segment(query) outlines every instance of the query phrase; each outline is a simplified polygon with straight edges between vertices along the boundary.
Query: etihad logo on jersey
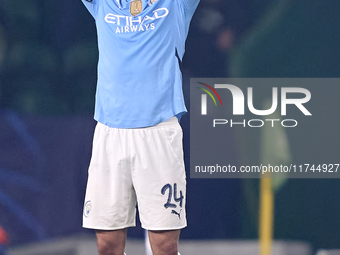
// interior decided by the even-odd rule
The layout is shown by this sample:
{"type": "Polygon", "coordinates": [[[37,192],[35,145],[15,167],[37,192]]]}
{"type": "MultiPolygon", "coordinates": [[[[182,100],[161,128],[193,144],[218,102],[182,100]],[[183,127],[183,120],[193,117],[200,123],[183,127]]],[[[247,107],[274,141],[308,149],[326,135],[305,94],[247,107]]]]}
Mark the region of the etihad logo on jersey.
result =
{"type": "Polygon", "coordinates": [[[152,22],[165,17],[169,14],[169,10],[164,7],[154,10],[151,16],[147,15],[143,16],[145,17],[140,16],[136,17],[120,15],[110,13],[105,16],[105,21],[106,23],[118,25],[117,26],[115,33],[126,33],[153,30],[155,29],[155,24],[156,23],[152,22]],[[149,22],[151,21],[152,23],[149,22]]]}

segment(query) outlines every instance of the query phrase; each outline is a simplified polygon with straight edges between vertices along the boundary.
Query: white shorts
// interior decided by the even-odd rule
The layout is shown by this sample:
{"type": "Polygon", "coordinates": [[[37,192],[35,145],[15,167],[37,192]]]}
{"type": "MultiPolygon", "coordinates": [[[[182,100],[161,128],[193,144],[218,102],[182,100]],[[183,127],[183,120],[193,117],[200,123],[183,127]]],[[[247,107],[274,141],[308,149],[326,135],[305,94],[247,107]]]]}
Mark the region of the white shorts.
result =
{"type": "Polygon", "coordinates": [[[174,117],[153,127],[130,129],[110,128],[98,122],[94,135],[92,156],[89,169],[83,216],[83,227],[92,229],[109,230],[120,229],[135,226],[136,210],[137,203],[142,227],[149,230],[170,230],[183,228],[187,225],[185,208],[186,190],[186,182],[182,142],[182,130],[176,117],[174,117]]]}

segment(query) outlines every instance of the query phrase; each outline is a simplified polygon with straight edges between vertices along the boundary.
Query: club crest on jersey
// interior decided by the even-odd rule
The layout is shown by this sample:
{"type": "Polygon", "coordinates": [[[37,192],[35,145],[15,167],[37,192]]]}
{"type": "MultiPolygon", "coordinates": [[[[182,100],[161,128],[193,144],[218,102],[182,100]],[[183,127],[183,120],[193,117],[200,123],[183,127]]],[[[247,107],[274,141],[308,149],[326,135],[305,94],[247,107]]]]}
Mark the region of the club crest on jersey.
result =
{"type": "Polygon", "coordinates": [[[135,0],[131,2],[130,5],[130,11],[131,15],[135,16],[141,13],[142,11],[142,1],[140,0],[135,0]]]}

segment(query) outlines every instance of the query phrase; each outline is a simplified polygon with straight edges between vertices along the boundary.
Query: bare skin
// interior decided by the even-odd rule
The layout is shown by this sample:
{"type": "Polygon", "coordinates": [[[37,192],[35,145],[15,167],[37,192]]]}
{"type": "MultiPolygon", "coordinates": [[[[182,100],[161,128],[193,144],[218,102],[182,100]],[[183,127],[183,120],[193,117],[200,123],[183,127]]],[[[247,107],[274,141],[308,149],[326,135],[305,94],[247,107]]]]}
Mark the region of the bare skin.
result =
{"type": "Polygon", "coordinates": [[[125,244],[127,236],[127,229],[123,229],[119,230],[108,231],[104,230],[96,230],[97,242],[97,247],[99,255],[122,255],[124,254],[125,244]]]}
{"type": "Polygon", "coordinates": [[[148,231],[149,238],[151,247],[153,254],[154,255],[177,255],[178,253],[178,243],[180,234],[180,230],[172,230],[170,231],[148,231]]]}
{"type": "MultiPolygon", "coordinates": [[[[105,230],[98,230],[96,231],[98,251],[99,255],[123,255],[127,236],[127,229],[122,229],[118,230],[109,231],[105,230]]],[[[178,243],[180,232],[180,230],[171,230],[167,231],[148,231],[149,238],[152,251],[154,255],[177,255],[178,249],[178,243]]]]}

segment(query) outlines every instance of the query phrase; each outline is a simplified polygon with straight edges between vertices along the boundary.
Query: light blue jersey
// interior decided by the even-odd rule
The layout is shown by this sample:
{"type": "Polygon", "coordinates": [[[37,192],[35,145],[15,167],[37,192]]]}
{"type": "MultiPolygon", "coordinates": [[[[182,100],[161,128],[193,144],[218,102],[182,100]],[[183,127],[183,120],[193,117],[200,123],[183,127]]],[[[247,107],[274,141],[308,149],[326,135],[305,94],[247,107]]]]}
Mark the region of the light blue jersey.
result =
{"type": "Polygon", "coordinates": [[[181,72],[179,66],[185,51],[185,43],[191,18],[200,0],[94,0],[90,2],[82,0],[85,5],[96,21],[99,53],[97,92],[96,93],[95,120],[105,125],[118,128],[134,128],[152,126],[168,119],[175,115],[179,118],[186,110],[183,97],[181,72]]]}

